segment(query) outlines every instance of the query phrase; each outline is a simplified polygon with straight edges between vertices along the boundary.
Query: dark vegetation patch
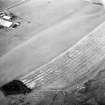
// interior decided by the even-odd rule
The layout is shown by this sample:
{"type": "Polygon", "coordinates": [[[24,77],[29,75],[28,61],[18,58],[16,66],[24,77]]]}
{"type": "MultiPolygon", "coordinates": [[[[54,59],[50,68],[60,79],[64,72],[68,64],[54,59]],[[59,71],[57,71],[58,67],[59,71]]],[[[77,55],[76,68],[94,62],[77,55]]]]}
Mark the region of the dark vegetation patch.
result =
{"type": "Polygon", "coordinates": [[[22,81],[17,80],[13,80],[13,81],[6,84],[1,87],[0,89],[6,96],[11,95],[24,94],[31,92],[31,89],[30,89],[21,82],[22,81]]]}

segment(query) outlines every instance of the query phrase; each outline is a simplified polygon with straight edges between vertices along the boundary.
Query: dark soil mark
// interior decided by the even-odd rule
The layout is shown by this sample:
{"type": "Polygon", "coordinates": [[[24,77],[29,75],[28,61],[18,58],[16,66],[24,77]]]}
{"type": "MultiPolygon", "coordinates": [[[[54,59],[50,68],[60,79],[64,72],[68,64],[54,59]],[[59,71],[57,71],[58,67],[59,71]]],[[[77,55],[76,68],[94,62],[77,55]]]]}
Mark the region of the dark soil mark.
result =
{"type": "Polygon", "coordinates": [[[5,85],[0,88],[1,90],[6,96],[11,95],[24,94],[31,92],[31,89],[30,89],[26,86],[20,81],[16,80],[13,80],[13,81],[5,85]]]}

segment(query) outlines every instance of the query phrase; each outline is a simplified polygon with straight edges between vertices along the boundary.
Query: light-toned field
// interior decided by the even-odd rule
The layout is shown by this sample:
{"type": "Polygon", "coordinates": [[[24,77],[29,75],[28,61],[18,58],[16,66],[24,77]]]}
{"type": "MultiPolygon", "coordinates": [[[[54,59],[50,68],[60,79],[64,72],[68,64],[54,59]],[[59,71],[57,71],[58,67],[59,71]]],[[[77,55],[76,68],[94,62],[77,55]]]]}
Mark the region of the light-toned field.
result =
{"type": "Polygon", "coordinates": [[[66,0],[61,2],[60,0],[55,1],[55,0],[50,1],[50,5],[46,0],[42,2],[40,1],[36,1],[32,0],[29,2],[25,3],[19,7],[15,8],[11,10],[22,17],[27,18],[27,19],[32,21],[32,22],[29,26],[26,22],[18,29],[15,30],[10,32],[2,32],[1,30],[0,37],[0,43],[1,53],[5,52],[6,54],[3,55],[0,59],[0,85],[4,84],[8,82],[17,77],[29,72],[34,68],[35,69],[48,62],[52,59],[60,54],[72,46],[83,37],[93,30],[94,28],[100,24],[105,20],[105,16],[104,14],[105,12],[103,7],[78,0],[74,0],[73,2],[66,0]],[[27,41],[25,40],[30,39],[27,41]]]}
{"type": "MultiPolygon", "coordinates": [[[[0,31],[0,46],[1,50],[0,51],[0,55],[2,55],[4,54],[13,48],[20,44],[28,39],[29,39],[33,36],[34,36],[38,35],[36,34],[54,25],[59,23],[67,18],[68,18],[83,6],[85,4],[82,2],[79,1],[81,0],[75,0],[71,1],[67,0],[61,2],[60,0],[28,0],[30,1],[26,0],[29,1],[24,3],[19,6],[9,9],[12,12],[16,14],[25,20],[27,20],[32,22],[29,24],[25,21],[22,23],[21,27],[15,30],[13,30],[9,32],[0,31]]],[[[6,5],[8,3],[7,1],[6,5]]],[[[13,5],[12,2],[11,5],[13,5]]],[[[10,0],[12,1],[14,0],[10,0]]]]}

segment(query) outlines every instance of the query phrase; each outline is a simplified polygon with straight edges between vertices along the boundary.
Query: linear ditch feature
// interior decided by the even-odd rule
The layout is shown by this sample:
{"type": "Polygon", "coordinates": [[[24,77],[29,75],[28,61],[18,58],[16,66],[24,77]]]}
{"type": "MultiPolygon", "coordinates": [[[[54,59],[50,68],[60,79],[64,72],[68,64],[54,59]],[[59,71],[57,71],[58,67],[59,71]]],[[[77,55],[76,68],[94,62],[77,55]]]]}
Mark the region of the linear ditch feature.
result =
{"type": "Polygon", "coordinates": [[[29,88],[22,82],[18,80],[14,80],[6,84],[1,87],[0,86],[0,90],[4,93],[5,96],[12,95],[25,94],[30,93],[32,90],[29,88]]]}

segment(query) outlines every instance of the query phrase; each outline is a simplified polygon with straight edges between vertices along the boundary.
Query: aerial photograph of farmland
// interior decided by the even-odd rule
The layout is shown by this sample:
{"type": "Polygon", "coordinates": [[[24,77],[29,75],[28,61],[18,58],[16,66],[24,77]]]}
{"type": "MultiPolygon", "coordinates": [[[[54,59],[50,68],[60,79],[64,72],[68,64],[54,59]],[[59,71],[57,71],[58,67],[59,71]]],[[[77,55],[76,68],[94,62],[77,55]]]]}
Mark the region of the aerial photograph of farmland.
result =
{"type": "Polygon", "coordinates": [[[105,0],[0,0],[0,105],[105,105],[105,0]]]}

